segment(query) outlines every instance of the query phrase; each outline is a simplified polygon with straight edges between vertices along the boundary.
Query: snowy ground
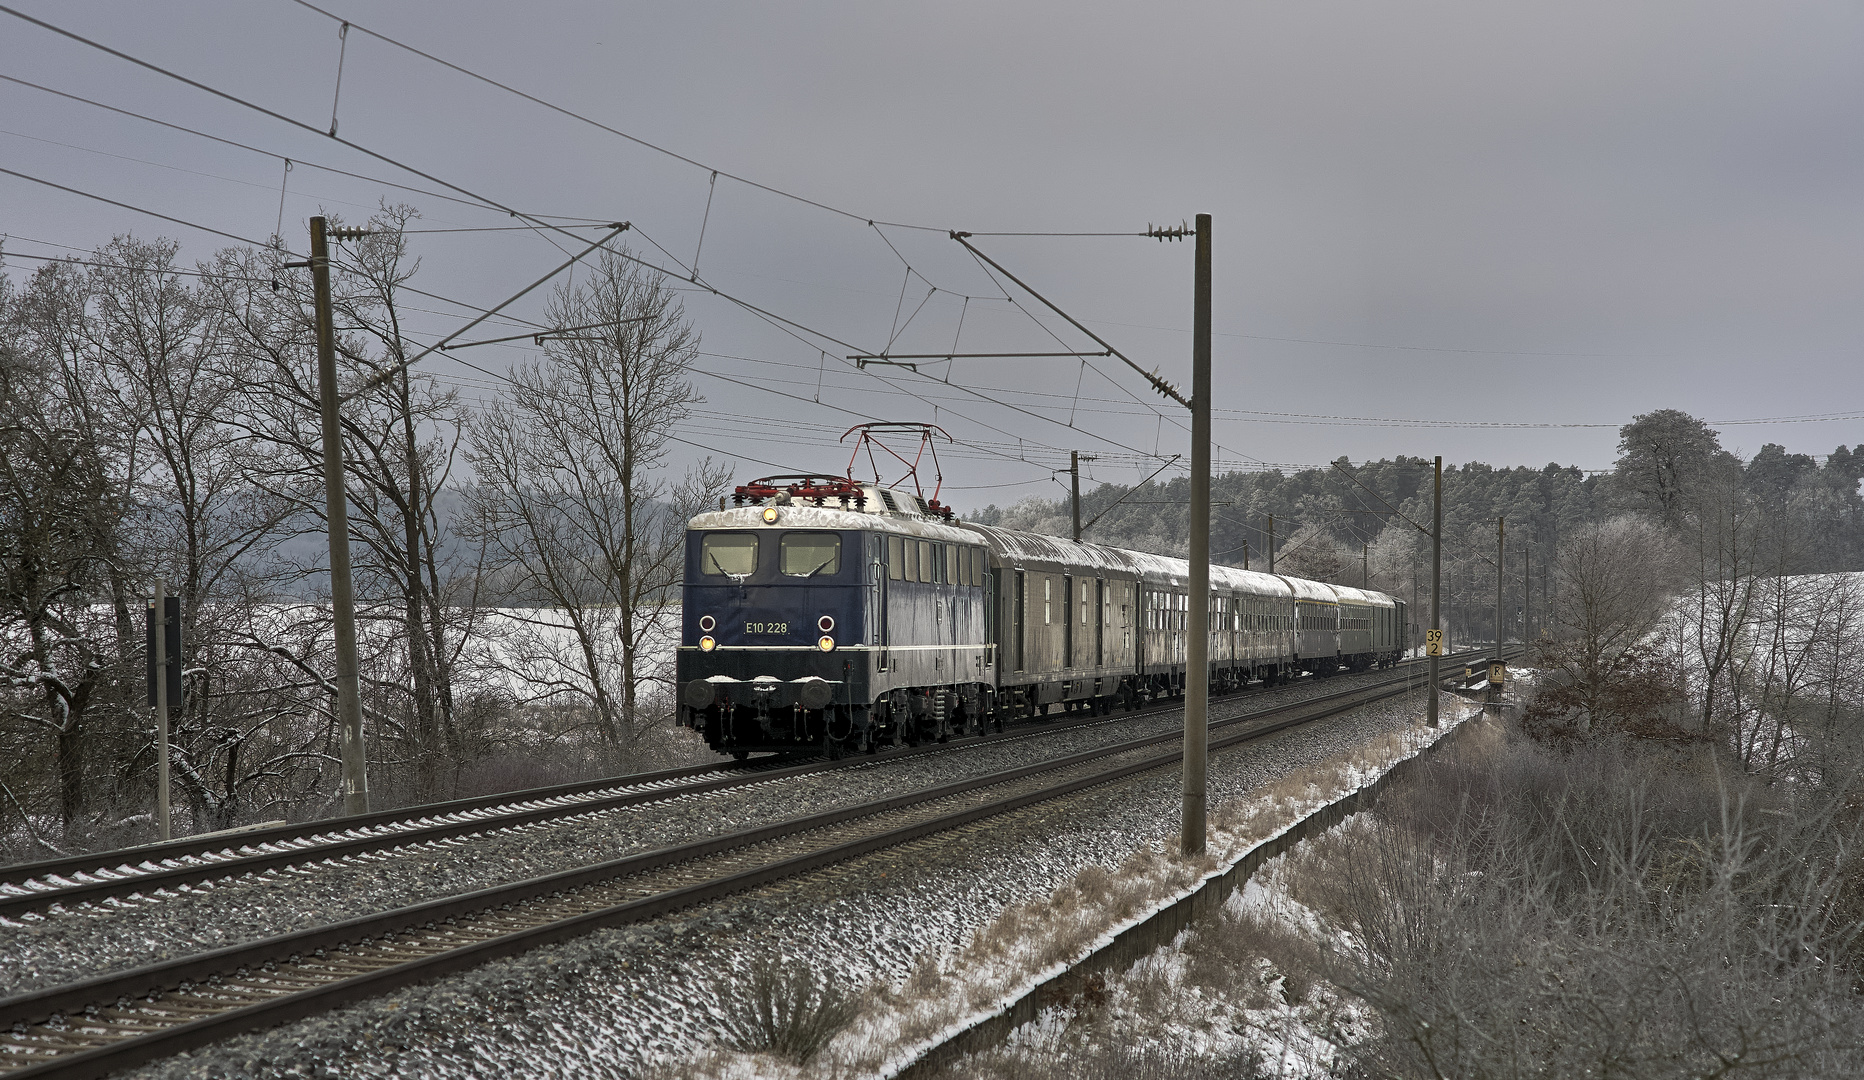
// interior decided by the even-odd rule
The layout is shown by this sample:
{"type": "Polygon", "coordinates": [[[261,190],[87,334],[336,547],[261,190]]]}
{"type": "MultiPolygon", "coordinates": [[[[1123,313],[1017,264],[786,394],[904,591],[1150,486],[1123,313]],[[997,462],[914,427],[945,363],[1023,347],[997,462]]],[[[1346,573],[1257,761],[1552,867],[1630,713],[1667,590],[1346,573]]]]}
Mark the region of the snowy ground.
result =
{"type": "Polygon", "coordinates": [[[1081,995],[1045,1008],[1036,1021],[1018,1028],[1002,1047],[960,1059],[941,1071],[941,1080],[1028,1080],[1050,1069],[1069,1076],[1087,1063],[1123,1056],[1189,1065],[1200,1061],[1220,1066],[1233,1077],[1321,1080],[1331,1077],[1340,1052],[1375,1032],[1376,1019],[1361,1005],[1325,982],[1313,981],[1287,955],[1324,939],[1343,951],[1360,947],[1351,935],[1330,925],[1291,895],[1289,862],[1300,849],[1266,862],[1243,888],[1232,894],[1215,921],[1185,929],[1173,942],[1118,973],[1088,981],[1081,995]]]}

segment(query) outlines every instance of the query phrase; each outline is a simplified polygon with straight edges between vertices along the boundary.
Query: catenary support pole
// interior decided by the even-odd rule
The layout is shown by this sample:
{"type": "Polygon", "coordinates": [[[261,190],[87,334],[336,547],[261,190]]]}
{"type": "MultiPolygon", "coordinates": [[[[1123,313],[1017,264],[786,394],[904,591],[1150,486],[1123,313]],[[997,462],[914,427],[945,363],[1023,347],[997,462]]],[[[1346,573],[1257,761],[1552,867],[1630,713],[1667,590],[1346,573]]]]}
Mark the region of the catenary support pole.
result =
{"type": "Polygon", "coordinates": [[[1212,326],[1211,215],[1199,214],[1196,219],[1194,302],[1189,563],[1189,616],[1187,660],[1181,852],[1187,857],[1203,854],[1206,844],[1207,710],[1210,673],[1208,664],[1210,573],[1209,552],[1211,441],[1211,340],[1212,326]]]}
{"type": "Polygon", "coordinates": [[[1498,518],[1498,534],[1496,590],[1496,636],[1495,659],[1498,664],[1502,661],[1505,636],[1504,605],[1505,583],[1505,518],[1498,518]]]}
{"type": "Polygon", "coordinates": [[[1272,574],[1276,573],[1276,554],[1274,514],[1268,515],[1267,534],[1268,573],[1272,574]]]}
{"type": "Polygon", "coordinates": [[[1080,498],[1079,467],[1079,452],[1071,449],[1070,454],[1072,525],[1072,539],[1079,542],[1082,532],[1080,498]]]}
{"type": "Polygon", "coordinates": [[[360,696],[357,640],[338,402],[332,306],[325,218],[311,218],[311,268],[313,277],[318,355],[318,376],[332,589],[338,720],[341,734],[341,753],[345,814],[365,814],[369,808],[365,747],[360,696]]]}
{"type": "Polygon", "coordinates": [[[1531,628],[1531,581],[1530,550],[1524,547],[1522,552],[1523,566],[1523,605],[1522,634],[1524,650],[1528,647],[1532,639],[1531,628]]]}
{"type": "Polygon", "coordinates": [[[170,741],[167,640],[168,636],[166,590],[164,578],[157,577],[154,584],[150,621],[154,628],[153,647],[157,764],[156,814],[160,838],[164,842],[171,840],[170,741]]]}
{"type": "MultiPolygon", "coordinates": [[[[1498,543],[1496,563],[1495,649],[1493,663],[1499,665],[1503,663],[1505,632],[1504,609],[1505,577],[1505,518],[1498,517],[1498,543]]],[[[1489,688],[1491,700],[1500,703],[1503,685],[1494,681],[1492,672],[1489,688]]]]}
{"type": "MultiPolygon", "coordinates": [[[[1440,633],[1443,629],[1441,618],[1441,573],[1442,507],[1442,456],[1435,457],[1433,490],[1432,571],[1432,599],[1430,627],[1440,633]]],[[[1439,724],[1440,655],[1433,654],[1429,656],[1428,725],[1434,728],[1439,724]]],[[[1443,644],[1440,636],[1437,652],[1442,652],[1443,644]]]]}

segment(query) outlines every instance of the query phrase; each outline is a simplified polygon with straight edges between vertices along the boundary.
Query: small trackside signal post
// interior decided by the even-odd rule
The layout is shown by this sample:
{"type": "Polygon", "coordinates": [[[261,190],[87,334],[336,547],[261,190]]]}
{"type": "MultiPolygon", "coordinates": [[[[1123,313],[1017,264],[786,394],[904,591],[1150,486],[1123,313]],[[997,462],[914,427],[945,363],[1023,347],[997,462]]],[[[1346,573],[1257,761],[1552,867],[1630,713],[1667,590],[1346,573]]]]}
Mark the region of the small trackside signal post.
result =
{"type": "Polygon", "coordinates": [[[1433,549],[1430,629],[1426,632],[1429,675],[1427,722],[1431,728],[1439,725],[1439,699],[1440,661],[1443,650],[1444,633],[1440,607],[1441,595],[1442,483],[1442,458],[1439,454],[1434,460],[1432,545],[1433,549]]]}
{"type": "Polygon", "coordinates": [[[154,583],[147,616],[146,639],[148,683],[148,701],[154,713],[157,762],[156,818],[161,841],[172,839],[170,784],[171,780],[169,711],[172,699],[181,695],[182,648],[179,598],[167,596],[165,579],[158,577],[154,583]]]}
{"type": "Polygon", "coordinates": [[[1193,355],[1189,564],[1189,616],[1187,660],[1181,851],[1186,858],[1202,854],[1206,848],[1207,706],[1210,676],[1208,659],[1209,639],[1211,412],[1212,379],[1211,372],[1212,294],[1211,248],[1212,218],[1208,213],[1196,216],[1193,355]]]}

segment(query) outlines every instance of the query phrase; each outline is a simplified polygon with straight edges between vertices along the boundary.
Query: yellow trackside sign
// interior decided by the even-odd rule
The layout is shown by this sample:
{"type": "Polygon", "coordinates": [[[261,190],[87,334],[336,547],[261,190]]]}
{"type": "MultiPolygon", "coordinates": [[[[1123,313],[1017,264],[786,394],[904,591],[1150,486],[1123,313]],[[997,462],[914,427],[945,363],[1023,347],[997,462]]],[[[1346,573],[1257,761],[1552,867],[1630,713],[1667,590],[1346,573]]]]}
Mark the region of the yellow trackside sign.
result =
{"type": "Polygon", "coordinates": [[[1428,629],[1426,633],[1426,656],[1441,656],[1443,652],[1443,631],[1439,629],[1428,629]]]}
{"type": "Polygon", "coordinates": [[[1492,662],[1489,666],[1489,683],[1493,685],[1501,685],[1505,680],[1506,666],[1504,662],[1492,662]]]}

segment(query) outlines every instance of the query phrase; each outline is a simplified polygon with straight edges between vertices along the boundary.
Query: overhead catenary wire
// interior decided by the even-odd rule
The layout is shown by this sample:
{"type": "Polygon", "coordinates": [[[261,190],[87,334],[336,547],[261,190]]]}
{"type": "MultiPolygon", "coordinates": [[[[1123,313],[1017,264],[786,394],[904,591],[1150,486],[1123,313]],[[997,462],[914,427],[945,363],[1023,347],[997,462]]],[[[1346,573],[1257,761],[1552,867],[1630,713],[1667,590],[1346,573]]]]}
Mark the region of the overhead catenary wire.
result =
{"type": "MultiPolygon", "coordinates": [[[[231,239],[237,240],[243,243],[247,243],[251,244],[256,243],[248,238],[241,237],[231,233],[227,233],[217,230],[211,229],[178,219],[170,218],[165,215],[158,214],[154,214],[154,216],[161,217],[167,220],[173,221],[186,227],[199,228],[217,235],[225,236],[231,239]]],[[[715,289],[711,289],[712,292],[734,303],[738,304],[747,308],[747,310],[751,310],[760,315],[760,317],[780,319],[782,318],[774,313],[750,304],[746,302],[722,293],[715,289]]],[[[421,173],[417,170],[413,170],[399,162],[393,160],[382,155],[373,155],[381,159],[395,165],[398,168],[403,168],[434,181],[435,183],[439,183],[459,191],[466,191],[467,189],[456,187],[434,177],[427,177],[427,174],[421,173]]],[[[481,202],[475,203],[466,202],[466,205],[484,205],[489,208],[506,209],[506,212],[516,214],[516,211],[512,211],[493,201],[489,200],[485,200],[480,196],[474,195],[474,197],[482,200],[481,202]]],[[[806,328],[802,328],[800,323],[796,323],[790,320],[782,320],[792,325],[804,329],[806,333],[815,334],[819,333],[818,331],[810,330],[806,328]]],[[[1759,420],[1747,421],[1738,420],[1734,421],[1726,421],[1730,423],[1757,423],[1768,422],[1764,420],[1759,420]]],[[[1823,417],[1819,419],[1829,419],[1833,420],[1842,419],[1847,419],[1852,418],[1847,416],[1831,416],[1829,417],[1823,417]]],[[[142,212],[154,213],[150,211],[142,211],[141,208],[135,207],[130,207],[125,204],[118,203],[117,205],[142,212]]],[[[1103,235],[1119,235],[1123,236],[1128,235],[1143,235],[1145,234],[1131,233],[1109,233],[1103,235]]],[[[1113,381],[1115,386],[1123,390],[1126,388],[1115,380],[1109,380],[1113,381]]],[[[1020,235],[1056,235],[1058,234],[1036,233],[1029,233],[1020,235]]],[[[837,211],[845,214],[845,216],[854,217],[859,216],[843,211],[837,211]]],[[[1161,455],[1154,453],[1155,454],[1149,455],[1153,460],[1157,460],[1161,455]]],[[[1010,235],[1008,234],[994,234],[978,233],[972,235],[1010,235]]],[[[1607,427],[1616,426],[1614,425],[1602,425],[1587,425],[1585,426],[1607,427]]],[[[554,230],[560,231],[560,226],[547,226],[554,230]]],[[[363,148],[358,147],[358,149],[366,153],[373,153],[363,148]]],[[[18,14],[10,9],[4,9],[10,14],[18,14]]],[[[28,20],[43,25],[50,25],[42,23],[38,20],[28,20]]],[[[936,286],[928,286],[937,292],[938,287],[936,286]]],[[[306,4],[307,7],[313,7],[314,10],[322,10],[320,9],[315,9],[313,5],[306,4]]],[[[1045,418],[1052,422],[1059,422],[1051,418],[1045,418]]],[[[740,177],[732,176],[731,179],[744,179],[740,177]]],[[[1080,397],[1078,393],[1076,396],[1077,405],[1080,397]]],[[[337,140],[340,141],[344,141],[346,145],[353,145],[344,140],[337,140]]],[[[901,223],[886,223],[890,225],[898,225],[901,223]]],[[[1074,425],[1064,424],[1061,426],[1068,426],[1072,427],[1074,425]]],[[[290,118],[280,117],[278,118],[287,120],[290,118]]],[[[1468,350],[1473,352],[1485,350],[1468,350]]],[[[95,44],[90,42],[86,41],[85,44],[95,44]]],[[[442,198],[448,198],[448,196],[441,195],[442,198]]],[[[289,159],[284,159],[281,155],[281,160],[291,160],[289,159]]],[[[87,194],[89,193],[77,192],[79,194],[87,194]]],[[[112,200],[106,200],[106,202],[115,202],[112,200]]],[[[464,200],[454,200],[456,201],[467,202],[464,200]]],[[[27,179],[37,179],[35,178],[27,177],[27,179]]],[[[1484,424],[1479,426],[1492,426],[1484,424]]],[[[1088,235],[1086,234],[1073,234],[1076,235],[1088,235]]],[[[401,43],[395,42],[393,43],[398,45],[401,43]]],[[[108,51],[115,52],[115,50],[106,50],[108,51]]],[[[125,54],[118,53],[116,55],[123,55],[125,54]]],[[[131,58],[125,56],[126,60],[131,58]]],[[[171,74],[167,72],[162,72],[165,74],[171,74]]],[[[1127,447],[1129,450],[1135,448],[1127,447]]],[[[918,227],[916,226],[905,226],[908,227],[918,227]]],[[[1351,343],[1340,343],[1343,344],[1353,344],[1351,343]]],[[[530,215],[520,215],[529,217],[530,215]]],[[[67,35],[71,37],[76,35],[67,35]]],[[[1473,424],[1469,426],[1478,426],[1473,424]]],[[[1582,426],[1580,425],[1571,425],[1574,426],[1582,426]]],[[[279,114],[271,114],[276,116],[279,114]]],[[[296,123],[294,120],[290,122],[296,123]]],[[[431,194],[438,194],[436,193],[428,193],[431,194]]],[[[878,226],[875,227],[878,231],[878,226]]],[[[938,406],[934,405],[935,409],[938,406]]],[[[146,66],[153,66],[144,64],[146,66]]],[[[201,84],[194,84],[198,86],[201,84]]],[[[1121,445],[1116,443],[1115,443],[1115,445],[1121,445]]],[[[328,14],[326,11],[324,14],[328,14]]],[[[884,233],[882,235],[884,239],[884,233]]],[[[696,274],[692,276],[696,277],[696,274]]],[[[1135,370],[1138,370],[1135,366],[1135,370]]],[[[1097,367],[1095,370],[1098,371],[1097,367]]],[[[15,175],[20,175],[16,173],[15,175]]],[[[910,322],[910,317],[908,321],[910,322]]],[[[56,186],[60,185],[52,185],[56,186]]],[[[66,189],[70,190],[74,189],[66,189]]],[[[960,295],[964,294],[956,294],[960,295]]]]}
{"type": "MultiPolygon", "coordinates": [[[[44,20],[33,17],[8,6],[0,5],[0,13],[4,13],[70,39],[128,62],[152,71],[228,101],[301,129],[314,132],[316,129],[303,122],[230,93],[215,88],[199,81],[169,70],[160,66],[76,33],[57,26],[44,20]]],[[[331,139],[376,159],[401,169],[430,182],[438,184],[448,189],[473,198],[481,200],[487,205],[505,211],[513,216],[533,220],[530,215],[523,214],[516,210],[496,200],[478,193],[462,186],[451,183],[406,163],[349,140],[341,138],[333,133],[328,133],[331,139]]],[[[747,310],[753,311],[761,316],[786,324],[804,332],[817,336],[825,340],[832,341],[845,348],[854,349],[858,351],[857,347],[826,334],[808,328],[800,324],[736,297],[725,294],[715,288],[708,287],[710,291],[747,310]]],[[[356,26],[359,30],[392,44],[408,49],[438,63],[442,63],[468,74],[473,74],[446,62],[387,38],[364,27],[356,26]]],[[[1143,453],[1135,448],[1126,445],[1103,435],[1088,433],[1101,440],[1125,449],[1143,453]]],[[[304,6],[334,19],[337,17],[302,0],[294,0],[304,6]]],[[[837,210],[834,211],[848,217],[855,218],[865,221],[874,220],[859,215],[855,215],[845,211],[837,210]]],[[[1147,374],[1147,377],[1158,387],[1169,387],[1154,375],[1147,374]]],[[[1128,360],[1116,350],[1112,350],[1114,354],[1118,355],[1136,370],[1143,372],[1137,365],[1128,360]]],[[[689,272],[686,276],[697,284],[702,283],[696,274],[689,272]]],[[[1049,418],[1041,417],[1033,413],[1025,413],[1047,422],[1060,423],[1049,418]]],[[[734,176],[721,170],[721,174],[729,176],[742,182],[751,183],[742,178],[734,176]]],[[[244,242],[255,243],[245,238],[232,236],[232,234],[220,233],[244,242]]],[[[1079,327],[1086,333],[1100,341],[1097,336],[1083,327],[1079,327]]],[[[900,223],[887,223],[887,224],[904,227],[930,228],[928,227],[905,226],[900,223]]],[[[954,239],[959,239],[959,243],[965,243],[957,233],[951,233],[954,239]]],[[[559,228],[543,222],[538,223],[544,227],[549,228],[559,228]]],[[[971,248],[974,254],[981,256],[971,245],[965,244],[966,248],[971,248]]],[[[538,103],[548,105],[549,103],[533,98],[538,103]]],[[[405,366],[413,361],[407,361],[397,367],[405,366]]],[[[819,203],[825,209],[836,209],[819,203]]],[[[1176,392],[1171,390],[1171,396],[1177,397],[1176,392]]],[[[1065,318],[1070,318],[1058,310],[1065,318]]],[[[1005,271],[1006,276],[1014,277],[1005,271]]],[[[473,75],[477,78],[484,78],[481,76],[473,75]]],[[[656,242],[655,247],[661,247],[656,242]]],[[[494,80],[485,80],[492,83],[494,80]]],[[[1026,291],[1028,286],[1023,286],[1026,291]]],[[[427,352],[434,351],[430,348],[427,352]]],[[[624,134],[617,131],[616,134],[624,134]]],[[[1031,295],[1039,295],[1032,292],[1031,295]]],[[[504,88],[510,90],[509,86],[504,88]]],[[[556,109],[556,106],[549,106],[556,109]]],[[[662,268],[663,273],[667,272],[662,268]]],[[[1179,396],[1180,401],[1184,400],[1179,396]]],[[[1111,346],[1107,346],[1110,350],[1111,346]]],[[[426,355],[426,351],[422,355],[426,355]]]]}
{"type": "Polygon", "coordinates": [[[0,166],[0,173],[134,212],[150,216],[176,224],[259,248],[269,247],[264,242],[148,209],[18,171],[0,166]]]}
{"type": "MultiPolygon", "coordinates": [[[[1622,424],[1571,422],[1441,421],[1416,418],[1374,418],[1340,417],[1347,420],[1362,419],[1400,426],[1447,426],[1482,428],[1552,429],[1592,429],[1619,428],[1622,424]]],[[[1704,422],[1719,425],[1798,424],[1864,420],[1864,412],[1850,410],[1824,414],[1799,414],[1778,416],[1710,419],[1704,422]]],[[[65,255],[44,255],[7,250],[0,257],[43,262],[56,262],[101,269],[148,271],[152,268],[65,255]]],[[[170,275],[265,284],[272,279],[163,266],[158,272],[170,275]]],[[[96,249],[47,241],[14,233],[0,233],[0,240],[10,239],[86,253],[96,249]]],[[[403,285],[399,289],[477,312],[486,310],[468,302],[403,285]]],[[[127,209],[219,235],[229,235],[196,223],[175,219],[132,205],[118,203],[127,209]]],[[[1243,416],[1262,415],[1328,419],[1324,414],[1268,413],[1246,410],[1214,410],[1221,415],[1243,416]]],[[[986,392],[1062,398],[1071,396],[1005,387],[985,387],[986,392]]],[[[502,313],[497,317],[545,334],[554,329],[543,324],[502,313]]],[[[801,368],[807,367],[786,362],[721,354],[706,354],[751,362],[801,368]]],[[[1091,402],[1118,404],[1113,398],[1083,398],[1091,402]]],[[[519,340],[534,336],[526,333],[508,340],[519,340]]],[[[433,314],[445,314],[427,309],[411,308],[433,314]]],[[[1144,454],[1145,459],[1158,460],[1158,455],[1144,454]]],[[[919,398],[900,389],[902,396],[919,398]]],[[[263,247],[248,239],[241,242],[263,247]]],[[[1119,415],[1141,415],[1133,413],[1115,413],[1119,415]]],[[[963,354],[981,356],[1002,354],[963,354]]],[[[89,193],[73,191],[91,198],[89,193]]],[[[941,359],[951,354],[936,354],[941,359]]]]}
{"type": "MultiPolygon", "coordinates": [[[[0,73],[0,81],[12,83],[179,132],[270,158],[280,162],[289,161],[296,165],[480,209],[489,209],[482,200],[468,199],[433,191],[286,155],[164,120],[12,76],[0,73]]],[[[598,219],[568,217],[563,215],[538,215],[550,219],[594,222],[598,219]]]]}
{"type": "MultiPolygon", "coordinates": [[[[445,180],[392,157],[331,133],[321,132],[310,124],[184,75],[26,13],[7,5],[0,4],[0,12],[129,63],[296,128],[322,136],[372,158],[480,202],[485,206],[503,211],[513,217],[536,221],[537,217],[519,211],[501,202],[445,180]]],[[[546,228],[561,227],[539,221],[546,228]]],[[[235,237],[249,243],[253,241],[235,237]]]]}
{"type": "MultiPolygon", "coordinates": [[[[811,328],[803,324],[771,312],[725,292],[694,276],[687,277],[704,288],[709,292],[769,320],[780,323],[797,331],[860,353],[859,347],[832,335],[811,328]]],[[[1042,421],[1059,425],[1109,444],[1134,453],[1141,454],[1145,452],[1100,433],[1085,431],[1079,428],[1019,407],[991,399],[957,383],[944,383],[963,392],[1042,421]]],[[[670,276],[679,276],[652,262],[625,251],[615,252],[617,257],[623,258],[670,276]]],[[[858,368],[871,377],[896,385],[871,369],[858,368]]],[[[820,349],[819,342],[811,342],[798,335],[798,339],[814,348],[820,349]]],[[[909,390],[909,394],[937,408],[933,402],[909,390]]],[[[970,417],[973,422],[978,423],[1004,434],[1008,433],[970,417]]],[[[647,237],[650,243],[666,254],[665,247],[647,237]]],[[[677,258],[667,252],[669,259],[679,266],[677,258]]],[[[1147,455],[1157,460],[1160,455],[1147,455]]]]}
{"type": "Polygon", "coordinates": [[[379,32],[304,0],[292,0],[297,4],[326,18],[343,24],[385,43],[557,113],[696,168],[780,197],[811,206],[851,220],[930,232],[946,231],[941,227],[880,220],[871,215],[851,211],[754,180],[742,175],[707,164],[522,90],[379,32]]]}

